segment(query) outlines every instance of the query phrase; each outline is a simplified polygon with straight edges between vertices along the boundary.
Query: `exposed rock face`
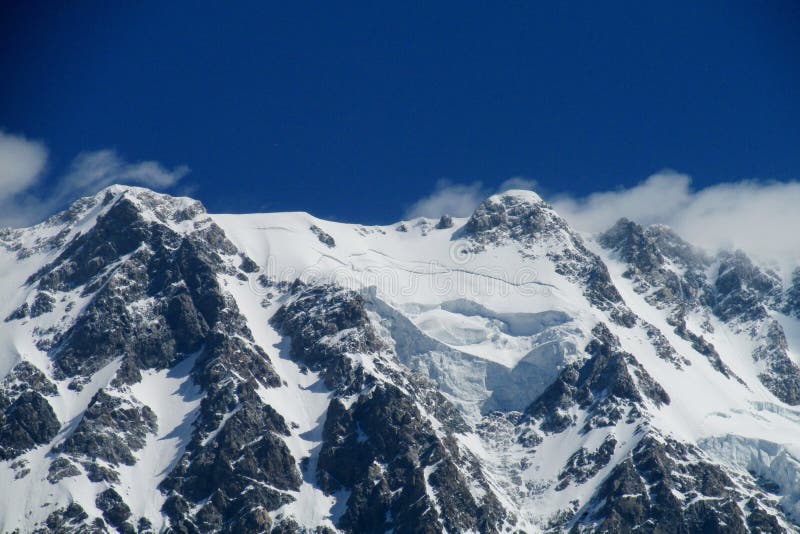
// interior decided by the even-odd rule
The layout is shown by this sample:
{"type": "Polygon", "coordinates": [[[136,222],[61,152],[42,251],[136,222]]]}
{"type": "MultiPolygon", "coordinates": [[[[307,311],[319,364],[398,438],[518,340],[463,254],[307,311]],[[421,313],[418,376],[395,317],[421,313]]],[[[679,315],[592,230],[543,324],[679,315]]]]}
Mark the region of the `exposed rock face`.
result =
{"type": "Polygon", "coordinates": [[[547,204],[532,192],[509,192],[488,198],[477,208],[464,227],[465,234],[476,243],[476,249],[480,250],[490,245],[495,245],[512,241],[521,245],[521,255],[535,257],[544,255],[552,261],[557,273],[579,283],[588,301],[598,309],[610,311],[613,322],[629,327],[633,326],[635,319],[632,313],[625,305],[611,279],[606,266],[597,255],[588,250],[580,236],[547,204]]]}
{"type": "Polygon", "coordinates": [[[432,532],[477,530],[481,532],[497,532],[508,517],[479,470],[464,472],[464,455],[452,437],[452,432],[466,428],[464,423],[450,404],[427,384],[401,370],[397,365],[396,357],[380,339],[368,318],[363,297],[353,292],[332,286],[307,287],[296,283],[292,289],[293,298],[276,313],[273,320],[276,326],[291,337],[293,357],[320,373],[328,387],[345,397],[357,393],[357,399],[348,407],[339,399],[332,400],[327,412],[317,467],[319,481],[325,491],[332,493],[343,488],[350,492],[346,507],[338,526],[348,532],[382,532],[386,530],[411,531],[421,529],[432,532]],[[372,372],[349,354],[370,354],[372,372]],[[437,432],[420,408],[427,409],[445,432],[437,432]],[[483,497],[476,500],[470,488],[477,483],[482,489],[483,497]]]}
{"type": "Polygon", "coordinates": [[[704,316],[706,328],[710,328],[709,318],[713,316],[740,331],[750,331],[758,344],[751,356],[764,367],[758,378],[778,399],[789,404],[800,404],[800,368],[790,359],[782,326],[770,316],[773,311],[792,311],[793,285],[784,293],[780,277],[774,272],[757,267],[742,251],[719,253],[716,258],[710,258],[681,239],[670,230],[662,226],[643,227],[624,218],[611,229],[601,235],[598,240],[604,247],[612,250],[628,266],[624,275],[633,281],[635,290],[643,295],[648,303],[658,308],[671,310],[670,322],[676,334],[692,344],[694,349],[708,358],[714,368],[727,377],[742,381],[731,370],[711,343],[687,326],[686,317],[690,312],[704,316]]]}
{"type": "Polygon", "coordinates": [[[795,317],[800,318],[800,268],[796,268],[792,273],[791,282],[786,292],[785,299],[784,312],[795,317]]]}
{"type": "Polygon", "coordinates": [[[781,283],[776,273],[766,272],[754,265],[750,259],[740,250],[732,254],[723,254],[720,258],[720,264],[714,286],[715,297],[714,302],[715,313],[724,321],[738,320],[743,321],[752,321],[766,318],[766,307],[775,307],[781,300],[781,283]]]}
{"type": "MultiPolygon", "coordinates": [[[[68,299],[77,294],[89,300],[70,327],[56,332],[48,343],[58,379],[70,379],[70,388],[81,391],[93,373],[117,360],[117,375],[110,385],[96,393],[73,430],[55,449],[78,461],[92,482],[119,483],[118,465],[136,465],[138,452],[159,427],[151,407],[127,393],[149,369],[168,369],[192,353],[197,354],[193,380],[206,391],[196,423],[195,439],[186,444],[186,453],[163,487],[172,494],[164,507],[177,529],[197,522],[209,529],[264,522],[263,514],[255,509],[269,503],[269,510],[291,499],[273,490],[245,491],[250,481],[268,478],[271,486],[296,489],[299,480],[293,460],[284,443],[269,432],[286,432],[282,418],[259,400],[256,389],[280,383],[264,351],[255,342],[233,299],[223,291],[217,276],[233,272],[231,264],[222,258],[237,255],[236,249],[196,203],[187,206],[150,193],[109,193],[100,206],[105,209],[89,232],[76,236],[53,261],[31,276],[27,283],[39,291],[23,317],[35,317],[51,312],[57,296],[68,299]],[[174,501],[194,503],[215,493],[220,496],[194,514],[179,514],[174,501]],[[183,482],[194,474],[193,486],[183,482]]],[[[3,426],[0,441],[5,459],[53,439],[61,426],[43,395],[56,394],[55,386],[35,367],[23,361],[4,380],[3,426]]],[[[110,487],[96,502],[106,522],[122,532],[136,531],[128,520],[131,513],[120,494],[110,487]]],[[[81,471],[64,456],[52,461],[48,478],[51,483],[81,475],[81,471]]],[[[52,515],[50,522],[64,528],[84,520],[65,512],[52,515]]],[[[244,255],[239,268],[246,272],[252,261],[244,255]]]]}
{"type": "Polygon", "coordinates": [[[569,458],[566,465],[559,475],[559,482],[555,489],[562,490],[568,486],[571,482],[578,484],[582,484],[597,474],[599,470],[606,466],[610,461],[616,448],[617,440],[609,434],[598,449],[594,451],[589,451],[582,447],[569,458]]]}
{"type": "Polygon", "coordinates": [[[767,320],[761,327],[767,331],[762,334],[763,343],[754,349],[753,354],[754,360],[765,364],[765,369],[759,376],[761,381],[777,398],[786,403],[792,405],[800,405],[800,369],[789,356],[788,345],[783,329],[776,320],[767,320]]]}
{"type": "Polygon", "coordinates": [[[165,505],[165,510],[177,530],[206,532],[221,529],[235,531],[251,524],[267,529],[271,524],[268,516],[261,514],[259,510],[272,511],[293,499],[280,490],[298,490],[300,483],[300,476],[292,456],[279,436],[288,433],[284,420],[270,408],[261,404],[247,385],[241,384],[237,395],[231,399],[233,413],[216,433],[209,436],[198,431],[189,447],[189,451],[161,486],[171,494],[165,505]],[[194,514],[190,512],[190,506],[197,506],[201,507],[194,514]]]}
{"type": "Polygon", "coordinates": [[[100,459],[112,465],[133,465],[136,461],[133,453],[144,446],[147,433],[154,433],[157,427],[156,417],[148,406],[135,405],[132,401],[113,396],[101,390],[94,396],[76,429],[59,448],[59,452],[64,452],[78,459],[84,458],[90,461],[100,459]]]}
{"type": "Polygon", "coordinates": [[[14,367],[4,379],[2,385],[3,391],[8,398],[13,398],[27,391],[32,391],[40,394],[44,396],[52,396],[57,394],[57,389],[54,383],[47,378],[45,374],[34,365],[26,361],[22,361],[14,367]]]}
{"type": "Polygon", "coordinates": [[[53,484],[56,483],[64,478],[78,476],[82,473],[74,464],[64,457],[60,457],[51,462],[48,475],[48,481],[53,484]]]}
{"type": "Polygon", "coordinates": [[[451,215],[442,215],[439,220],[436,226],[436,229],[445,229],[452,228],[454,224],[451,215]]]}
{"type": "Polygon", "coordinates": [[[52,512],[48,517],[45,524],[46,528],[38,529],[35,534],[54,533],[60,533],[77,532],[82,530],[90,532],[103,532],[100,528],[94,530],[84,524],[84,521],[89,518],[84,509],[78,504],[73,502],[63,509],[52,512]]]}
{"type": "Polygon", "coordinates": [[[666,392],[636,361],[632,355],[621,351],[618,341],[604,324],[600,324],[593,330],[594,338],[586,347],[586,351],[591,357],[581,364],[577,363],[566,367],[557,380],[525,411],[529,416],[541,422],[540,428],[547,432],[562,432],[578,421],[570,408],[578,407],[588,414],[582,429],[586,432],[593,428],[614,425],[625,418],[630,422],[636,421],[644,412],[645,398],[657,406],[670,403],[670,399],[666,392]]]}
{"type": "Polygon", "coordinates": [[[744,515],[735,502],[742,497],[737,491],[734,483],[720,468],[701,459],[696,450],[674,441],[650,435],[641,441],[630,456],[617,466],[603,484],[588,512],[579,516],[572,532],[633,532],[638,530],[653,531],[660,529],[670,532],[747,532],[744,515]]]}
{"type": "Polygon", "coordinates": [[[614,251],[628,266],[623,275],[633,281],[635,290],[643,295],[651,305],[661,308],[678,305],[691,305],[703,300],[703,295],[707,290],[704,271],[711,263],[704,253],[688,244],[666,227],[660,226],[643,227],[633,222],[623,218],[610,229],[599,236],[598,241],[603,247],[614,251]],[[671,269],[670,265],[678,266],[682,272],[671,269]]]}
{"type": "Polygon", "coordinates": [[[120,532],[126,534],[136,532],[131,524],[126,521],[131,515],[130,509],[124,502],[121,496],[113,489],[110,488],[97,495],[96,503],[97,507],[101,510],[106,521],[120,532]]]}
{"type": "Polygon", "coordinates": [[[18,396],[14,401],[9,403],[7,399],[0,392],[0,407],[5,408],[0,415],[0,459],[6,460],[15,458],[35,446],[49,442],[55,437],[61,426],[49,402],[40,394],[34,391],[28,391],[18,396]]]}
{"type": "Polygon", "coordinates": [[[335,247],[336,245],[334,238],[329,235],[316,225],[311,225],[310,229],[317,237],[320,242],[331,248],[335,247]]]}
{"type": "Polygon", "coordinates": [[[372,353],[382,349],[383,345],[369,324],[364,305],[363,297],[353,292],[333,287],[306,287],[296,283],[293,289],[298,298],[289,305],[278,310],[273,319],[274,324],[286,335],[292,338],[292,356],[316,371],[321,372],[327,387],[342,392],[357,392],[373,380],[365,376],[362,368],[346,357],[345,353],[372,353]]]}

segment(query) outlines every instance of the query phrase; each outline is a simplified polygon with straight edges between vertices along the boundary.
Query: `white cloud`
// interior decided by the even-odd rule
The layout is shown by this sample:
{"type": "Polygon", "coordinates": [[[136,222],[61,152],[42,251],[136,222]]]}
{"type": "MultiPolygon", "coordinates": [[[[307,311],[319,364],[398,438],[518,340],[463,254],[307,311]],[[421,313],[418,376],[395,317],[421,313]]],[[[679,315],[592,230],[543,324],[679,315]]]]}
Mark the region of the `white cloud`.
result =
{"type": "Polygon", "coordinates": [[[604,192],[596,192],[580,199],[567,196],[558,196],[550,201],[559,213],[570,221],[576,228],[586,231],[595,232],[607,229],[623,216],[642,224],[663,223],[674,213],[689,203],[691,198],[690,187],[690,180],[688,176],[670,171],[664,171],[648,178],[643,182],[631,188],[604,192]]]}
{"type": "Polygon", "coordinates": [[[102,150],[81,153],[73,160],[69,172],[59,181],[53,197],[51,201],[58,204],[68,201],[76,197],[93,193],[110,185],[119,184],[141,185],[155,189],[162,189],[172,187],[189,172],[189,168],[185,166],[180,166],[170,171],[154,161],[145,161],[131,164],[125,162],[114,150],[102,150]]]}
{"type": "Polygon", "coordinates": [[[67,172],[45,184],[41,184],[41,178],[47,165],[47,149],[42,143],[0,132],[0,225],[21,226],[38,222],[79,197],[93,194],[105,187],[114,184],[140,185],[156,189],[162,189],[174,186],[190,171],[187,166],[180,166],[171,170],[154,161],[128,163],[112,149],[81,153],[72,162],[67,172]]]}
{"type": "MultiPolygon", "coordinates": [[[[632,187],[592,193],[582,198],[564,195],[552,197],[548,200],[576,229],[592,233],[603,231],[611,227],[619,218],[624,217],[645,225],[658,223],[670,226],[689,242],[713,252],[721,249],[740,248],[758,259],[796,265],[800,259],[800,182],[739,181],[719,184],[695,191],[688,175],[672,171],[661,171],[632,187]]],[[[455,216],[469,216],[480,202],[495,192],[478,182],[464,185],[441,181],[430,195],[416,202],[406,213],[407,217],[437,217],[445,213],[455,216]]],[[[513,178],[502,183],[498,191],[513,189],[536,189],[536,182],[522,178],[513,178]]]]}
{"type": "Polygon", "coordinates": [[[719,184],[694,191],[689,176],[672,172],[662,172],[629,189],[594,193],[582,198],[558,197],[551,202],[557,211],[579,230],[594,232],[605,230],[622,216],[643,224],[659,223],[668,225],[689,242],[712,251],[731,248],[740,248],[751,255],[764,260],[796,263],[800,255],[800,182],[778,182],[744,181],[719,184]]]}
{"type": "Polygon", "coordinates": [[[28,140],[23,137],[9,134],[0,131],[0,202],[21,192],[34,185],[44,170],[47,162],[47,151],[44,145],[40,142],[28,140]]]}
{"type": "Polygon", "coordinates": [[[496,192],[498,193],[510,190],[525,190],[534,191],[537,189],[538,185],[536,181],[522,177],[513,177],[501,183],[496,192]]]}
{"type": "Polygon", "coordinates": [[[457,217],[462,217],[470,215],[474,209],[485,197],[481,181],[470,184],[454,184],[444,180],[439,180],[433,193],[415,202],[406,212],[406,218],[425,217],[435,218],[445,214],[457,217]]]}
{"type": "Polygon", "coordinates": [[[417,201],[407,210],[405,215],[407,219],[418,217],[438,218],[442,215],[447,214],[456,217],[468,217],[482,201],[492,194],[513,189],[522,189],[533,190],[536,185],[535,181],[520,177],[515,177],[504,181],[496,191],[485,188],[482,182],[478,181],[468,184],[455,184],[443,179],[437,182],[435,189],[430,195],[417,201]]]}

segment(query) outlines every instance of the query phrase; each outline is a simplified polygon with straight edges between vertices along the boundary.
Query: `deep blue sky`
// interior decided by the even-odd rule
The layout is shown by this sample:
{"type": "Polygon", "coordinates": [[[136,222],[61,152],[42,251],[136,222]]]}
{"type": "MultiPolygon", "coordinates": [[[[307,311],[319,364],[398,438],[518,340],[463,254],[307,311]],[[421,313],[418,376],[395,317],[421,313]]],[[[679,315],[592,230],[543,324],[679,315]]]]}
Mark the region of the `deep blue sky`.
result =
{"type": "Polygon", "coordinates": [[[323,217],[368,223],[395,221],[413,201],[430,192],[439,178],[464,183],[481,180],[490,188],[518,174],[538,181],[544,193],[565,192],[576,194],[634,184],[666,166],[693,175],[696,186],[747,178],[788,180],[800,176],[800,3],[794,1],[726,2],[555,2],[548,7],[532,1],[498,7],[492,3],[389,3],[201,2],[79,2],[2,4],[0,17],[0,128],[44,141],[50,149],[53,176],[80,151],[114,147],[129,160],[156,159],[169,166],[187,163],[193,171],[185,180],[211,211],[306,210],[323,217]]]}

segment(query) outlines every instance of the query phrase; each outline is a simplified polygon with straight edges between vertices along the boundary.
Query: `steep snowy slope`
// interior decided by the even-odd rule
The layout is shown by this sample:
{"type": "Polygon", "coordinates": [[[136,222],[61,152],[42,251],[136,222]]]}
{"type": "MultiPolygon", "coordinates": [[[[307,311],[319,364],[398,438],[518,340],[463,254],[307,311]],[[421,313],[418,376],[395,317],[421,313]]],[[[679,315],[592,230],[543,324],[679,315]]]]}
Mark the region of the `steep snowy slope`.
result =
{"type": "Polygon", "coordinates": [[[334,223],[303,214],[209,215],[194,201],[116,185],[35,227],[0,233],[0,378],[0,485],[9,489],[0,506],[1,531],[303,532],[323,528],[353,532],[532,532],[547,531],[794,532],[800,522],[800,350],[799,275],[763,269],[739,252],[707,256],[661,226],[645,228],[624,220],[598,237],[580,236],[532,191],[511,191],[487,199],[469,219],[411,220],[380,228],[334,223]]]}

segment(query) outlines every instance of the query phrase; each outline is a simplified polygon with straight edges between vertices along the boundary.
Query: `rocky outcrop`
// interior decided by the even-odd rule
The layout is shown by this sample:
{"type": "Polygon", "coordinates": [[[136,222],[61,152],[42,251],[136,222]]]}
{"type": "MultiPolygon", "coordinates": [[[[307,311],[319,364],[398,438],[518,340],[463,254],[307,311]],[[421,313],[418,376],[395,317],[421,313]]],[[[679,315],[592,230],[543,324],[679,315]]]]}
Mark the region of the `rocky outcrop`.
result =
{"type": "Polygon", "coordinates": [[[445,229],[452,228],[454,224],[451,215],[442,215],[434,228],[439,229],[445,229]]]}
{"type": "Polygon", "coordinates": [[[45,525],[46,528],[37,529],[34,534],[65,534],[73,532],[85,532],[98,533],[106,530],[100,525],[96,525],[96,528],[92,528],[84,523],[88,518],[88,514],[85,511],[79,504],[72,502],[67,506],[51,513],[46,520],[45,525]]]}
{"type": "Polygon", "coordinates": [[[20,395],[12,402],[0,391],[0,447],[0,459],[6,460],[15,458],[28,450],[40,445],[47,443],[55,437],[61,426],[50,404],[41,394],[34,391],[27,391],[20,395]]]}
{"type": "Polygon", "coordinates": [[[618,341],[605,325],[599,324],[592,332],[594,337],[584,350],[591,358],[568,365],[553,384],[533,403],[526,410],[526,414],[539,423],[539,428],[546,432],[558,433],[575,424],[581,424],[584,433],[593,428],[612,426],[624,419],[631,423],[644,415],[646,399],[656,406],[670,404],[670,398],[664,390],[629,353],[622,351],[618,341]],[[577,420],[577,408],[583,413],[582,420],[577,420]]]}
{"type": "Polygon", "coordinates": [[[63,479],[81,475],[81,471],[74,464],[64,457],[58,457],[51,462],[48,474],[47,479],[52,485],[63,479]]]}
{"type": "Polygon", "coordinates": [[[610,250],[628,266],[623,276],[632,280],[635,291],[643,294],[648,303],[658,308],[677,306],[691,306],[703,301],[708,291],[705,272],[711,261],[704,253],[688,244],[668,228],[663,226],[644,227],[623,217],[610,229],[598,236],[598,242],[605,248],[610,250]]]}
{"type": "Polygon", "coordinates": [[[800,318],[800,268],[796,268],[792,273],[791,280],[786,291],[784,298],[784,306],[782,311],[788,315],[798,318],[800,318]]]}
{"type": "Polygon", "coordinates": [[[330,248],[334,248],[336,245],[334,238],[320,228],[316,225],[311,225],[310,229],[317,237],[320,242],[330,248]]]}
{"type": "Polygon", "coordinates": [[[769,319],[763,326],[766,330],[762,338],[764,342],[753,350],[753,360],[763,363],[764,369],[759,376],[761,381],[777,398],[786,403],[792,405],[800,405],[800,369],[792,360],[789,355],[789,347],[782,327],[775,319],[769,319]]]}
{"type": "Polygon", "coordinates": [[[491,197],[479,205],[464,227],[464,235],[473,241],[476,250],[512,241],[521,246],[520,253],[525,257],[537,257],[544,255],[552,261],[556,272],[581,286],[585,296],[593,306],[610,313],[610,317],[615,323],[631,328],[635,322],[635,316],[625,305],[609,274],[606,266],[599,257],[587,248],[582,238],[547,204],[534,193],[526,191],[512,191],[491,197]]]}
{"type": "Polygon", "coordinates": [[[134,452],[144,447],[147,434],[155,432],[157,427],[156,417],[150,408],[144,405],[136,404],[130,400],[111,395],[102,390],[94,396],[77,427],[58,448],[58,452],[63,452],[79,460],[84,459],[91,462],[102,460],[114,466],[121,464],[132,465],[136,463],[134,452]]]}
{"type": "Polygon", "coordinates": [[[736,482],[718,466],[708,461],[696,447],[653,434],[643,438],[628,457],[615,467],[593,498],[576,517],[572,532],[658,532],[717,533],[748,532],[748,525],[762,525],[773,528],[777,522],[774,517],[775,507],[763,498],[763,494],[742,511],[738,504],[745,496],[736,482]],[[764,512],[768,506],[771,513],[764,512]]]}
{"type": "Polygon", "coordinates": [[[559,481],[556,490],[560,491],[568,487],[571,482],[577,485],[582,484],[593,477],[604,467],[610,462],[615,451],[617,441],[613,435],[608,435],[599,447],[594,451],[590,451],[583,447],[580,448],[569,457],[566,464],[558,476],[559,481]]]}
{"type": "Polygon", "coordinates": [[[27,391],[32,391],[40,394],[44,396],[53,396],[57,394],[57,389],[54,383],[49,380],[43,372],[30,362],[22,361],[13,367],[3,380],[2,387],[2,391],[7,397],[12,399],[27,391]]]}
{"type": "MultiPolygon", "coordinates": [[[[165,511],[175,528],[206,531],[222,528],[238,531],[269,526],[268,511],[292,499],[280,490],[297,489],[300,478],[294,461],[280,436],[288,431],[281,417],[259,399],[257,388],[277,386],[280,382],[265,352],[256,343],[234,300],[221,286],[219,275],[238,273],[231,257],[239,255],[239,271],[246,273],[253,262],[239,253],[197,203],[189,204],[146,192],[110,192],[102,202],[103,211],[90,231],[75,236],[53,260],[26,281],[39,292],[24,316],[44,314],[54,297],[71,299],[77,291],[86,301],[68,329],[47,333],[53,337],[45,341],[54,362],[56,378],[70,380],[70,389],[81,390],[95,372],[116,360],[119,369],[110,385],[96,393],[74,429],[53,450],[64,455],[53,460],[48,477],[52,484],[83,473],[93,482],[118,483],[118,465],[133,465],[148,436],[156,432],[158,423],[150,407],[130,395],[129,386],[139,382],[145,370],[171,368],[192,353],[196,356],[191,379],[205,391],[193,435],[175,469],[161,486],[169,494],[165,511]],[[262,486],[257,492],[249,489],[256,480],[262,486]],[[197,510],[197,502],[210,500],[197,510]]],[[[23,361],[5,380],[3,402],[3,429],[0,440],[4,456],[14,456],[38,443],[50,442],[60,427],[43,395],[54,393],[54,385],[36,368],[23,361]]],[[[98,497],[97,505],[106,523],[121,531],[134,531],[126,505],[115,490],[110,489],[98,497]]],[[[56,513],[53,523],[67,523],[56,513]]]]}
{"type": "Polygon", "coordinates": [[[292,340],[291,356],[320,374],[329,388],[342,397],[356,396],[355,401],[332,400],[326,414],[322,445],[317,464],[317,478],[325,492],[333,493],[340,489],[348,489],[349,495],[338,526],[347,532],[422,531],[432,532],[476,530],[482,532],[497,532],[508,517],[477,466],[464,469],[472,464],[453,438],[453,433],[468,429],[451,404],[429,384],[401,370],[391,349],[380,339],[367,316],[365,300],[361,295],[335,286],[307,286],[297,283],[292,287],[290,300],[274,315],[273,324],[292,340]],[[422,410],[432,415],[442,430],[438,432],[422,410]],[[476,484],[482,497],[475,497],[473,489],[476,484]],[[369,358],[369,369],[363,365],[363,358],[369,358]]]}
{"type": "Polygon", "coordinates": [[[352,353],[373,353],[381,350],[385,347],[369,323],[363,297],[355,292],[333,286],[306,286],[298,281],[291,290],[295,297],[290,303],[281,307],[272,318],[272,322],[281,332],[292,339],[292,356],[311,369],[321,373],[328,388],[341,392],[357,392],[373,381],[364,374],[363,367],[359,366],[345,354],[352,353]]]}
{"type": "Polygon", "coordinates": [[[725,253],[721,255],[717,276],[714,285],[714,312],[724,321],[755,321],[767,318],[767,308],[776,307],[780,303],[782,291],[780,279],[775,273],[762,270],[753,264],[751,260],[741,251],[731,253],[725,253]]]}
{"type": "Polygon", "coordinates": [[[718,372],[743,384],[743,380],[734,374],[713,345],[701,334],[688,329],[686,316],[691,313],[706,317],[702,328],[711,329],[709,318],[712,314],[738,332],[746,333],[757,343],[751,357],[763,368],[758,377],[763,385],[779,399],[790,404],[800,404],[800,368],[789,357],[784,333],[780,324],[771,317],[772,310],[792,313],[793,291],[791,284],[785,293],[778,273],[758,267],[742,251],[722,252],[712,258],[694,248],[664,226],[644,227],[622,218],[609,230],[599,236],[598,241],[603,247],[610,250],[628,266],[623,276],[631,279],[635,290],[643,294],[647,302],[657,308],[670,310],[668,321],[676,334],[691,344],[694,350],[705,357],[718,372]]]}

